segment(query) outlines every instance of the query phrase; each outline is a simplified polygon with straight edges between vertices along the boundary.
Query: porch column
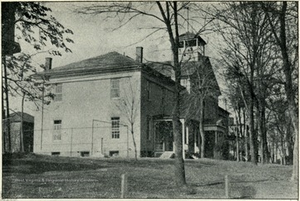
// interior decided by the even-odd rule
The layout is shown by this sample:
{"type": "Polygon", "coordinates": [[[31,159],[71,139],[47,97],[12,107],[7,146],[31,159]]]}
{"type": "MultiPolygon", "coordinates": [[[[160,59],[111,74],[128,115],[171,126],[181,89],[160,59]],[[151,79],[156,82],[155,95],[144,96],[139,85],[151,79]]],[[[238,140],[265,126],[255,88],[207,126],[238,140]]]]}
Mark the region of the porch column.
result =
{"type": "Polygon", "coordinates": [[[218,132],[216,129],[215,134],[215,139],[214,152],[214,159],[218,158],[217,157],[217,151],[216,147],[218,142],[218,132]]]}
{"type": "Polygon", "coordinates": [[[186,140],[185,139],[186,143],[184,143],[188,145],[189,143],[189,128],[187,125],[186,130],[186,134],[185,138],[186,140]]]}
{"type": "Polygon", "coordinates": [[[194,140],[194,153],[198,152],[197,151],[196,148],[197,150],[197,136],[195,131],[193,132],[194,140]]]}
{"type": "Polygon", "coordinates": [[[183,118],[181,122],[182,122],[182,149],[183,159],[185,159],[185,151],[184,147],[185,143],[184,144],[185,138],[185,121],[183,118]]]}
{"type": "MultiPolygon", "coordinates": [[[[180,119],[180,120],[182,127],[182,158],[185,159],[185,153],[184,146],[185,132],[185,123],[184,119],[180,119]]],[[[174,150],[175,152],[175,149],[174,150]]]]}

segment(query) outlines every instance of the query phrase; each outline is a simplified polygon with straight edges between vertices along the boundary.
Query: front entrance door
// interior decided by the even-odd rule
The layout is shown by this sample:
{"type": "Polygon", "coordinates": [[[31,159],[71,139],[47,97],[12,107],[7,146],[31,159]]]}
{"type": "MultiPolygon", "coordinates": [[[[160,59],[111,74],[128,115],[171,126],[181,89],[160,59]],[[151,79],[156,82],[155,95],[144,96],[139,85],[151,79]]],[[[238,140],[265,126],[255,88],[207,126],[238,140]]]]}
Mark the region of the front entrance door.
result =
{"type": "Polygon", "coordinates": [[[155,123],[155,150],[156,152],[173,151],[173,139],[172,122],[170,121],[159,121],[155,123]]]}

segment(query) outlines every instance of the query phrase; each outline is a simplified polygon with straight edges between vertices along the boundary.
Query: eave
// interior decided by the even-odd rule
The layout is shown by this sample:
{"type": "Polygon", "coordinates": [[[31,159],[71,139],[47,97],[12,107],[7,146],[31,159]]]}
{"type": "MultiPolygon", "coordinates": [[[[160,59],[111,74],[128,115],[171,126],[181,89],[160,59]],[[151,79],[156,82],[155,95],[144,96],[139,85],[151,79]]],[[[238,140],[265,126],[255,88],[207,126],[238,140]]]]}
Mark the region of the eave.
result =
{"type": "Polygon", "coordinates": [[[65,78],[83,76],[99,74],[116,73],[121,72],[125,72],[139,70],[141,69],[141,67],[136,65],[134,66],[130,65],[132,66],[127,66],[117,67],[111,66],[103,68],[87,68],[89,69],[84,68],[80,69],[64,70],[59,70],[55,71],[55,70],[50,71],[46,71],[42,72],[32,75],[36,80],[42,80],[43,77],[47,77],[48,79],[59,78],[65,78]]]}

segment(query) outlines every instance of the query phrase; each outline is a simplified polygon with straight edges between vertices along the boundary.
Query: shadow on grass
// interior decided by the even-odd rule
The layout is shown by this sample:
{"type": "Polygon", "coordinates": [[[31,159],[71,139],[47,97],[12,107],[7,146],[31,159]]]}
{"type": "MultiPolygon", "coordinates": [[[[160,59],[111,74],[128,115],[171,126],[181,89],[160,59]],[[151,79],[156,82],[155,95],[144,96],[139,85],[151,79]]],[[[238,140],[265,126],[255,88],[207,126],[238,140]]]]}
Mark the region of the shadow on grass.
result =
{"type": "Polygon", "coordinates": [[[104,165],[87,163],[76,163],[64,162],[58,161],[60,162],[51,161],[29,160],[24,159],[20,160],[16,159],[5,159],[7,160],[3,160],[3,166],[2,172],[5,173],[18,173],[35,174],[39,174],[50,171],[73,171],[92,170],[104,168],[108,168],[109,166],[108,165],[104,165]]]}
{"type": "MultiPolygon", "coordinates": [[[[256,183],[270,181],[267,179],[262,179],[262,180],[246,181],[233,181],[229,182],[232,184],[236,184],[251,183],[256,183]]],[[[195,187],[211,186],[219,185],[223,185],[224,183],[224,181],[217,181],[219,182],[215,182],[203,184],[191,184],[195,187]]]]}
{"type": "Polygon", "coordinates": [[[237,196],[231,196],[231,198],[238,199],[248,199],[255,198],[256,193],[256,189],[252,186],[239,186],[234,189],[236,191],[235,194],[237,196]]]}
{"type": "MultiPolygon", "coordinates": [[[[264,180],[248,181],[232,181],[230,184],[230,194],[231,194],[230,198],[235,199],[249,199],[254,198],[256,194],[256,190],[253,186],[249,185],[244,185],[242,184],[251,183],[255,183],[269,181],[265,179],[264,180]]],[[[210,187],[214,188],[214,186],[222,185],[224,189],[224,196],[225,194],[225,182],[217,181],[219,182],[215,182],[204,184],[193,184],[190,186],[195,187],[210,187]]]]}

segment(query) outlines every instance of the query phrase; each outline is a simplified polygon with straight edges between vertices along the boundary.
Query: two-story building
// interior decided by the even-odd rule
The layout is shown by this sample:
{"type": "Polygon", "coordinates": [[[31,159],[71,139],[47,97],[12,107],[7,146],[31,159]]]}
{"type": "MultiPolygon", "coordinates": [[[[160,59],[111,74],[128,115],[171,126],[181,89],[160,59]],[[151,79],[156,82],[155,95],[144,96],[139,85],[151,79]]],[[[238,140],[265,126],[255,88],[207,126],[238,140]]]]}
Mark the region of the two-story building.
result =
{"type": "MultiPolygon", "coordinates": [[[[44,105],[42,111],[38,111],[35,118],[34,153],[73,156],[101,156],[106,155],[110,156],[133,157],[136,149],[138,157],[149,156],[158,156],[167,151],[174,151],[174,144],[172,128],[172,116],[174,93],[173,69],[165,63],[143,63],[143,48],[138,47],[136,53],[136,61],[124,55],[114,52],[66,65],[61,67],[51,68],[51,58],[46,59],[46,71],[33,75],[40,84],[51,85],[50,90],[54,95],[54,100],[48,105],[44,105]]],[[[182,74],[181,127],[184,151],[194,153],[199,151],[198,143],[199,123],[198,113],[192,114],[188,109],[190,92],[194,80],[194,75],[198,73],[198,69],[203,69],[210,73],[216,93],[212,93],[205,100],[205,119],[211,123],[206,125],[205,132],[209,139],[211,130],[216,137],[218,131],[226,133],[217,123],[219,119],[218,95],[220,91],[208,57],[203,56],[205,41],[197,35],[195,43],[185,41],[194,40],[195,36],[191,39],[190,34],[182,39],[181,55],[185,57],[186,44],[199,52],[192,55],[193,61],[188,56],[185,63],[182,67],[182,74]]],[[[214,150],[214,146],[207,144],[208,149],[214,150]]],[[[194,105],[194,111],[199,111],[198,106],[194,105]]],[[[206,157],[214,157],[212,154],[206,157]]]]}
{"type": "Polygon", "coordinates": [[[45,71],[34,75],[38,82],[43,83],[43,77],[47,79],[45,84],[53,86],[50,89],[54,95],[54,100],[48,105],[44,105],[42,111],[38,111],[35,116],[34,153],[58,155],[75,156],[117,155],[123,157],[134,157],[134,147],[133,138],[131,134],[131,124],[132,122],[138,156],[149,156],[153,155],[158,144],[166,146],[166,141],[161,142],[160,136],[155,135],[154,123],[157,119],[171,116],[174,87],[174,81],[142,63],[143,50],[140,46],[137,50],[137,59],[135,60],[115,52],[110,53],[60,67],[55,68],[51,68],[51,58],[47,58],[45,71]]]}
{"type": "MultiPolygon", "coordinates": [[[[228,133],[228,125],[229,113],[218,105],[218,98],[221,94],[219,86],[212,66],[209,57],[205,56],[205,48],[206,42],[197,34],[188,32],[179,36],[180,45],[179,50],[179,56],[181,63],[181,85],[185,87],[188,93],[182,94],[182,103],[181,118],[185,120],[185,146],[186,152],[195,153],[200,151],[199,142],[200,138],[199,129],[200,114],[199,111],[200,109],[198,99],[203,98],[203,119],[205,138],[204,147],[205,145],[205,152],[204,156],[208,158],[226,158],[227,150],[222,150],[226,143],[225,140],[228,133]]],[[[165,75],[174,79],[174,72],[171,66],[172,62],[170,60],[165,62],[156,62],[148,63],[149,66],[165,75]]]]}

